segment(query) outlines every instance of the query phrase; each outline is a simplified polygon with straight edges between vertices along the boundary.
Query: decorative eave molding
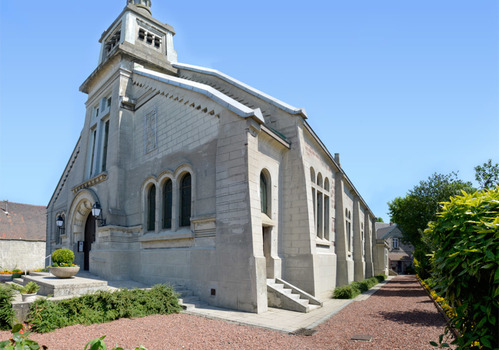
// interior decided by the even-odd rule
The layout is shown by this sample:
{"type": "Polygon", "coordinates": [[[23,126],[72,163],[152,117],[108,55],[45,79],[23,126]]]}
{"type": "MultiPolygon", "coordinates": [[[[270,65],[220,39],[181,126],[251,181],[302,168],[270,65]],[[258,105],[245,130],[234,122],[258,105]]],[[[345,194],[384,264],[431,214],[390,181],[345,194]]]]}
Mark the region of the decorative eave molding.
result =
{"type": "Polygon", "coordinates": [[[88,188],[93,186],[106,180],[107,178],[107,173],[101,173],[95,177],[83,183],[72,188],[72,192],[75,194],[82,189],[88,188]]]}
{"type": "Polygon", "coordinates": [[[285,147],[289,149],[290,149],[291,144],[285,140],[280,136],[272,130],[264,125],[261,125],[261,130],[274,139],[285,147]]]}
{"type": "Polygon", "coordinates": [[[168,75],[157,72],[144,68],[136,67],[133,72],[138,76],[140,76],[155,80],[169,85],[196,92],[204,95],[223,107],[233,112],[243,118],[251,118],[256,119],[259,123],[264,124],[264,119],[260,108],[252,109],[235,100],[215,89],[207,85],[168,75]]]}
{"type": "Polygon", "coordinates": [[[173,64],[174,69],[175,68],[201,73],[214,76],[254,96],[271,104],[288,113],[301,116],[304,119],[308,119],[305,109],[301,108],[297,108],[292,106],[269,95],[264,93],[217,70],[181,63],[177,63],[173,64]]]}

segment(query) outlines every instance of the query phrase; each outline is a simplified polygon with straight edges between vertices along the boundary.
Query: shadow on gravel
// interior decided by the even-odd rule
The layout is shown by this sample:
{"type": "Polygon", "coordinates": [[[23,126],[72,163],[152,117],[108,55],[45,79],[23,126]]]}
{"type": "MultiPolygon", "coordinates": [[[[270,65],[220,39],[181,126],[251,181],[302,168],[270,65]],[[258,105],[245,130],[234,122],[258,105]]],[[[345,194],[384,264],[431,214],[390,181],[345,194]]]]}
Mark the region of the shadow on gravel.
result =
{"type": "Polygon", "coordinates": [[[389,286],[385,286],[375,294],[377,295],[375,296],[382,297],[421,297],[426,295],[424,291],[420,287],[416,288],[406,288],[408,287],[401,289],[400,287],[390,288],[389,286]]]}
{"type": "Polygon", "coordinates": [[[415,280],[409,280],[395,279],[393,280],[388,282],[389,285],[406,284],[414,284],[415,282],[415,280]]]}
{"type": "Polygon", "coordinates": [[[431,327],[440,327],[445,325],[445,321],[443,319],[441,315],[435,312],[419,310],[414,310],[412,311],[402,312],[398,311],[388,312],[380,312],[379,315],[384,319],[399,323],[412,324],[431,327]]]}

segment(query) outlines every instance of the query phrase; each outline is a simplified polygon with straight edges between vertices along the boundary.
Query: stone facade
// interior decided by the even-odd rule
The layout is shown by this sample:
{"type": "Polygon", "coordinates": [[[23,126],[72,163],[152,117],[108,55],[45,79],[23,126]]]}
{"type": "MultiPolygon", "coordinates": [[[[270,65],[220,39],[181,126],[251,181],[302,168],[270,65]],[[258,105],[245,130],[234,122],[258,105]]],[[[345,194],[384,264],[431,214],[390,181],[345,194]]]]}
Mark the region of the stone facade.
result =
{"type": "Polygon", "coordinates": [[[80,88],[88,97],[84,128],[48,207],[47,254],[60,246],[75,250],[76,261],[91,272],[109,279],[131,279],[147,283],[171,283],[187,287],[202,299],[214,305],[253,312],[267,311],[267,278],[281,278],[315,297],[328,298],[335,287],[374,275],[377,250],[374,226],[375,217],[340,166],[339,155],[332,156],[308,124],[305,111],[291,106],[215,70],[178,63],[173,44],[174,29],[154,19],[146,1],[138,5],[130,2],[101,38],[102,47],[99,65],[80,88]],[[55,219],[59,214],[65,217],[65,232],[58,238],[55,234],[55,219]],[[90,211],[97,202],[102,208],[102,217],[94,219],[90,211]]]}

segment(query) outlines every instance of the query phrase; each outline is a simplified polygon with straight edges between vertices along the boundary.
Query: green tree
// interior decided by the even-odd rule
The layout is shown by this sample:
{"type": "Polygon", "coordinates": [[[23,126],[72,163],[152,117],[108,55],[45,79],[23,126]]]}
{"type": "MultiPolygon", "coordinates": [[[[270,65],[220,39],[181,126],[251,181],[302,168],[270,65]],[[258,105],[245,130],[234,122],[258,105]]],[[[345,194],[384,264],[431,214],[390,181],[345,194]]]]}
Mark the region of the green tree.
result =
{"type": "Polygon", "coordinates": [[[379,217],[378,217],[376,221],[377,222],[384,223],[383,218],[379,217]]]}
{"type": "Polygon", "coordinates": [[[405,197],[398,197],[388,203],[391,220],[397,224],[401,230],[403,235],[403,242],[413,244],[415,250],[414,255],[417,272],[422,279],[428,277],[429,265],[429,261],[426,256],[428,254],[433,250],[423,238],[423,232],[427,227],[428,223],[436,219],[436,214],[440,209],[440,202],[448,201],[451,196],[459,194],[461,190],[468,191],[474,191],[470,182],[464,182],[458,178],[456,172],[446,175],[434,173],[426,181],[422,181],[411,190],[408,193],[405,197]]]}
{"type": "Polygon", "coordinates": [[[482,190],[488,189],[492,189],[499,186],[499,164],[492,164],[492,160],[490,158],[487,162],[482,165],[475,166],[475,178],[479,185],[482,190]]]}

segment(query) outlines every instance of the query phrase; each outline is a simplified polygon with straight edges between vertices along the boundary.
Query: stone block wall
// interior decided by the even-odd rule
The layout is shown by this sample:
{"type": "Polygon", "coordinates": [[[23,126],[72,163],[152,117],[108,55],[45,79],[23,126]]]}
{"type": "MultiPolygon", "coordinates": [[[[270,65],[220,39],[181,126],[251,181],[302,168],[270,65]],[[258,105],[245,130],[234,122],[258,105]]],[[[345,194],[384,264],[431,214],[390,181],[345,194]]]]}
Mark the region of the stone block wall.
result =
{"type": "Polygon", "coordinates": [[[11,270],[15,268],[23,270],[27,269],[31,270],[43,268],[49,263],[45,263],[45,241],[32,241],[10,240],[0,240],[0,269],[6,269],[11,270]]]}

